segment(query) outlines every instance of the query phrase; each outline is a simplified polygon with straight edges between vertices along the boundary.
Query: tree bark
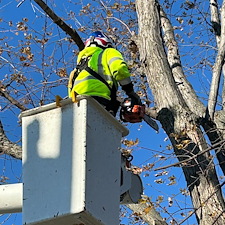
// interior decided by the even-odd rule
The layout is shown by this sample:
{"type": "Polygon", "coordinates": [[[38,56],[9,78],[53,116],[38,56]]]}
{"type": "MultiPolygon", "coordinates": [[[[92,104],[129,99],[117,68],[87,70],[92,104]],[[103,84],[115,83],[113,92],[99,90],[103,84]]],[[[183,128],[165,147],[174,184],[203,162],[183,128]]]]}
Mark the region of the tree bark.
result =
{"type": "Polygon", "coordinates": [[[210,4],[211,18],[211,23],[216,36],[217,44],[218,45],[219,45],[221,34],[221,24],[220,20],[219,15],[218,3],[217,0],[210,0],[210,4]]]}
{"type": "Polygon", "coordinates": [[[17,159],[22,159],[22,147],[10,141],[7,137],[4,132],[3,126],[0,119],[0,154],[6,154],[11,156],[17,159]]]}
{"type": "MultiPolygon", "coordinates": [[[[160,8],[157,0],[137,0],[136,4],[138,16],[139,29],[138,44],[141,59],[150,86],[154,96],[158,112],[158,119],[161,123],[163,128],[169,137],[174,148],[175,153],[179,161],[181,161],[196,154],[199,154],[199,156],[190,161],[189,164],[182,167],[191,196],[197,220],[200,225],[208,225],[213,223],[218,225],[225,224],[225,215],[223,214],[225,207],[220,185],[216,173],[212,157],[209,152],[202,154],[199,153],[207,148],[207,144],[200,128],[199,121],[200,117],[193,112],[186,101],[187,97],[184,92],[177,87],[172,71],[172,65],[168,61],[168,57],[164,48],[161,34],[160,13],[160,8]]],[[[182,72],[178,74],[182,77],[182,72]]],[[[171,52],[172,54],[177,55],[171,52]]]]}
{"type": "MultiPolygon", "coordinates": [[[[216,38],[217,44],[218,49],[220,45],[221,35],[221,27],[220,12],[218,8],[218,1],[216,0],[210,0],[210,4],[211,18],[211,22],[216,38]]],[[[222,99],[222,110],[225,110],[225,81],[223,81],[222,99]]],[[[223,62],[223,66],[222,70],[224,77],[225,75],[225,66],[223,62]]],[[[224,21],[225,18],[221,17],[222,21],[224,21]]],[[[223,29],[224,31],[224,28],[223,29]]]]}
{"type": "Polygon", "coordinates": [[[163,219],[155,209],[153,205],[154,204],[141,203],[139,204],[131,204],[125,205],[129,208],[135,212],[135,214],[142,218],[148,225],[167,225],[166,221],[163,219]]]}
{"type": "MultiPolygon", "coordinates": [[[[221,74],[224,63],[225,51],[225,6],[225,2],[223,2],[221,10],[221,33],[220,38],[218,42],[218,52],[215,63],[213,69],[212,79],[211,84],[209,96],[208,105],[209,114],[211,119],[213,120],[217,102],[219,87],[220,82],[221,78],[221,74]]],[[[223,101],[224,103],[224,98],[223,101]]]]}
{"type": "MultiPolygon", "coordinates": [[[[34,0],[43,10],[53,21],[55,23],[73,39],[77,45],[80,51],[84,48],[84,44],[81,39],[79,35],[75,30],[71,28],[49,8],[47,4],[46,4],[41,0],[34,0]]],[[[127,207],[134,211],[138,213],[140,217],[141,218],[147,223],[151,225],[165,225],[167,224],[160,215],[154,208],[155,207],[151,207],[151,209],[147,214],[144,210],[149,206],[145,204],[129,204],[131,205],[127,205],[127,207]]],[[[10,141],[7,137],[4,132],[3,127],[0,120],[0,153],[5,154],[7,154],[13,157],[18,159],[22,159],[22,147],[10,141]]],[[[17,107],[23,111],[28,109],[15,99],[7,92],[5,87],[1,86],[3,87],[0,87],[0,95],[7,99],[10,102],[17,107]]],[[[150,111],[147,113],[151,114],[150,111]]]]}
{"type": "Polygon", "coordinates": [[[173,76],[176,84],[183,97],[185,100],[188,107],[192,112],[201,117],[204,117],[205,113],[205,108],[203,104],[199,100],[190,83],[186,78],[184,74],[182,66],[178,48],[178,45],[175,39],[175,37],[173,27],[170,21],[167,17],[161,6],[160,8],[160,15],[161,25],[163,33],[163,39],[165,43],[165,45],[167,49],[167,57],[171,70],[173,76]]]}

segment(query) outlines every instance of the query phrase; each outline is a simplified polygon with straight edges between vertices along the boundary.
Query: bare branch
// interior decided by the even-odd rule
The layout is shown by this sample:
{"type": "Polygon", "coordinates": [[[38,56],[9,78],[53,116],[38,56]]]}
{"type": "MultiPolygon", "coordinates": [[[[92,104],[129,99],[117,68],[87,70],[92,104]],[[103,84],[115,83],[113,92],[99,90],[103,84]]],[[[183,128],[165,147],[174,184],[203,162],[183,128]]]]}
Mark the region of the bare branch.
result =
{"type": "Polygon", "coordinates": [[[225,49],[225,44],[223,47],[222,45],[218,52],[218,55],[217,55],[215,64],[213,69],[213,73],[210,90],[208,104],[208,108],[210,117],[213,121],[216,106],[219,89],[219,85],[221,77],[222,68],[224,59],[225,49]]]}
{"type": "Polygon", "coordinates": [[[147,115],[155,119],[157,119],[158,114],[156,109],[154,108],[146,107],[145,112],[147,115]]]}
{"type": "Polygon", "coordinates": [[[20,1],[17,6],[18,7],[19,7],[26,1],[24,0],[20,1]]]}
{"type": "MultiPolygon", "coordinates": [[[[224,28],[225,24],[225,3],[224,1],[222,6],[221,13],[221,43],[222,41],[224,46],[225,44],[224,44],[225,42],[225,35],[224,37],[225,33],[225,26],[224,28]]],[[[222,104],[223,108],[221,109],[225,110],[225,79],[224,80],[223,86],[222,99],[222,104]]],[[[224,60],[223,62],[223,74],[225,78],[225,70],[224,60]]]]}
{"type": "Polygon", "coordinates": [[[10,141],[6,136],[4,132],[3,127],[0,119],[0,154],[6,154],[11,156],[17,159],[22,159],[22,147],[10,141]]]}
{"type": "Polygon", "coordinates": [[[52,11],[42,0],[34,0],[43,10],[53,21],[55,23],[64,31],[69,35],[70,35],[73,40],[74,40],[77,45],[80,51],[81,50],[84,48],[84,44],[80,37],[76,31],[77,30],[73,29],[68,25],[52,11]]]}
{"type": "Polygon", "coordinates": [[[160,215],[155,209],[153,204],[152,203],[150,204],[145,203],[141,203],[139,204],[127,204],[126,206],[132,210],[144,220],[147,224],[152,225],[167,225],[166,221],[164,221],[164,220],[160,215]]]}
{"type": "Polygon", "coordinates": [[[138,43],[137,43],[139,50],[140,55],[140,59],[150,87],[155,99],[158,108],[170,108],[174,106],[174,105],[183,107],[182,108],[186,107],[186,103],[184,102],[180,92],[178,89],[174,79],[172,73],[165,51],[164,46],[162,42],[162,37],[161,33],[159,9],[158,1],[144,1],[136,1],[136,5],[138,17],[139,28],[138,43]],[[151,20],[149,17],[149,13],[151,13],[151,20]],[[159,85],[163,84],[163,86],[159,85]],[[173,98],[170,97],[173,96],[173,98]]]}
{"type": "MultiPolygon", "coordinates": [[[[223,85],[222,98],[222,109],[224,112],[225,108],[225,80],[224,78],[223,85]]],[[[225,71],[224,73],[225,69],[223,65],[223,73],[225,77],[225,71]]]]}
{"type": "MultiPolygon", "coordinates": [[[[22,159],[22,147],[10,141],[7,137],[4,132],[3,126],[0,119],[0,154],[6,154],[11,156],[17,159],[22,159]]],[[[5,98],[14,105],[16,106],[23,111],[27,110],[27,108],[20,103],[15,99],[9,95],[3,87],[0,87],[0,96],[4,97],[5,98]]]]}
{"type": "MultiPolygon", "coordinates": [[[[215,35],[216,35],[217,45],[219,48],[221,36],[221,23],[219,15],[218,5],[217,0],[210,0],[210,4],[211,18],[212,27],[213,27],[215,35]]],[[[224,80],[222,95],[222,108],[225,109],[225,82],[224,80]]],[[[225,67],[224,64],[222,69],[224,76],[225,74],[225,67]]]]}
{"type": "Polygon", "coordinates": [[[198,115],[202,117],[205,113],[205,109],[204,105],[200,102],[192,86],[186,78],[184,74],[183,69],[181,63],[178,47],[177,42],[175,39],[173,26],[163,10],[161,6],[160,9],[160,16],[162,29],[164,33],[164,38],[163,36],[167,49],[168,49],[167,54],[168,61],[170,65],[174,79],[187,105],[191,111],[198,115]]]}
{"type": "MultiPolygon", "coordinates": [[[[219,184],[215,191],[206,199],[205,198],[204,202],[202,202],[200,206],[194,210],[182,221],[177,225],[180,225],[184,223],[184,222],[188,220],[191,216],[197,212],[197,210],[198,210],[209,201],[212,196],[217,194],[217,193],[220,189],[225,183],[224,181],[222,184],[219,184]]],[[[224,213],[224,212],[222,209],[218,217],[217,218],[218,221],[218,218],[222,216],[224,213]]],[[[216,220],[213,221],[215,222],[216,220]]],[[[214,224],[216,223],[212,223],[214,224]]]]}
{"type": "Polygon", "coordinates": [[[217,55],[215,64],[213,68],[213,74],[212,79],[209,96],[208,105],[209,114],[212,120],[213,118],[214,120],[214,115],[216,106],[219,89],[219,87],[221,76],[222,68],[224,64],[225,48],[225,29],[224,25],[225,21],[225,1],[222,6],[221,13],[221,37],[218,49],[218,53],[217,55]]]}
{"type": "MultiPolygon", "coordinates": [[[[202,125],[204,129],[212,144],[220,142],[220,140],[224,140],[223,139],[222,135],[225,135],[222,133],[224,133],[222,128],[224,119],[221,122],[221,116],[223,116],[222,111],[217,111],[214,116],[214,122],[210,121],[203,121],[202,125]]],[[[210,0],[211,20],[212,26],[214,30],[216,37],[217,43],[217,47],[220,48],[221,38],[222,40],[224,44],[224,38],[223,36],[221,37],[221,22],[219,17],[219,13],[217,0],[210,0]]],[[[216,156],[219,162],[221,168],[224,174],[225,174],[225,165],[224,148],[219,151],[216,151],[216,156]]],[[[225,82],[223,85],[222,100],[223,104],[222,105],[224,111],[225,99],[225,82]]],[[[225,76],[225,69],[224,60],[222,63],[222,71],[225,76]]],[[[224,6],[223,4],[222,19],[221,17],[223,25],[224,23],[224,6]]],[[[222,30],[224,36],[224,26],[222,30]]]]}
{"type": "Polygon", "coordinates": [[[5,91],[3,87],[0,87],[0,96],[1,96],[5,98],[14,105],[16,106],[23,111],[27,110],[27,108],[23,105],[17,101],[17,100],[12,97],[5,91]]]}
{"type": "Polygon", "coordinates": [[[179,162],[168,165],[161,167],[155,168],[154,171],[156,171],[166,169],[172,167],[176,167],[185,165],[190,161],[195,158],[196,158],[201,155],[219,146],[220,147],[222,145],[224,145],[225,141],[223,140],[210,147],[200,152],[199,152],[191,157],[190,157],[187,159],[180,161],[179,162]]]}
{"type": "Polygon", "coordinates": [[[121,20],[115,17],[107,17],[107,19],[112,19],[116,20],[122,24],[124,25],[131,35],[133,35],[132,31],[130,29],[126,23],[125,23],[121,20]]]}
{"type": "Polygon", "coordinates": [[[210,6],[211,16],[211,20],[212,26],[214,30],[216,37],[218,47],[219,45],[221,33],[221,27],[219,15],[218,4],[217,0],[210,0],[210,6]]]}

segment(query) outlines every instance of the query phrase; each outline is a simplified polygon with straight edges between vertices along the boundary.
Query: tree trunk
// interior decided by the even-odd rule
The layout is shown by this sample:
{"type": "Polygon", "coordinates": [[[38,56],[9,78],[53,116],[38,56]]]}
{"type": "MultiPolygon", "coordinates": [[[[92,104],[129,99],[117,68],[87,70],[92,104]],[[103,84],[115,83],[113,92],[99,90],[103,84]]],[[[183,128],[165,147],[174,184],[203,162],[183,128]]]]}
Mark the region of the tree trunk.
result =
{"type": "Polygon", "coordinates": [[[225,207],[220,185],[218,179],[212,157],[209,152],[198,155],[208,147],[199,125],[199,116],[193,113],[186,102],[187,94],[183,95],[176,84],[173,73],[167,58],[166,52],[162,40],[159,7],[158,1],[154,0],[137,0],[136,3],[138,17],[139,27],[138,48],[139,46],[140,58],[142,63],[151,89],[155,98],[156,105],[158,112],[158,119],[161,123],[163,128],[169,137],[173,145],[175,153],[179,161],[183,160],[198,154],[197,157],[192,158],[187,165],[183,165],[182,167],[192,199],[194,210],[197,220],[200,225],[218,224],[217,225],[225,224],[225,215],[223,214],[225,207]]]}

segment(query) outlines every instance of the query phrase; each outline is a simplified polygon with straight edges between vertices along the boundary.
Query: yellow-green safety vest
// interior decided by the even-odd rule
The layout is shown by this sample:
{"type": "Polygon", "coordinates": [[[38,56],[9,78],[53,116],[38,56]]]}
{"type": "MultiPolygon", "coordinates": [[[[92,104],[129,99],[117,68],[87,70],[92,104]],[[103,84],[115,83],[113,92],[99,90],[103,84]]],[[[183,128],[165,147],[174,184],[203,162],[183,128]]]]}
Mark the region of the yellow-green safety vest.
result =
{"type": "MultiPolygon", "coordinates": [[[[89,67],[96,72],[106,80],[110,87],[114,85],[118,86],[118,82],[123,85],[124,85],[130,82],[130,73],[126,64],[120,52],[113,48],[108,48],[104,50],[98,47],[87,47],[79,53],[77,61],[77,66],[81,61],[81,60],[85,58],[90,57],[88,64],[89,67]]],[[[102,97],[110,100],[110,91],[108,87],[102,82],[89,73],[85,70],[81,71],[76,78],[74,83],[72,82],[76,69],[74,69],[70,74],[68,86],[68,94],[70,98],[72,96],[72,92],[76,92],[76,94],[102,97]]]]}

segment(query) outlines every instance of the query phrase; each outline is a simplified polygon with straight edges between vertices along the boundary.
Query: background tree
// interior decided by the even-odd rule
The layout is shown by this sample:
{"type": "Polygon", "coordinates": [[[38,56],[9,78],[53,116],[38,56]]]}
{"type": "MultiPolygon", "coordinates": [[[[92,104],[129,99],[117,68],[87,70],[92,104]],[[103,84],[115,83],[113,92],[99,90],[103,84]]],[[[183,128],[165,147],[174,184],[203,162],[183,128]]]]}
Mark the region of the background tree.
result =
{"type": "MultiPolygon", "coordinates": [[[[69,1],[61,7],[58,1],[45,1],[53,11],[63,16],[63,21],[72,25],[83,39],[93,30],[104,30],[117,44],[118,50],[122,51],[132,72],[137,91],[142,98],[150,107],[148,113],[160,122],[171,143],[167,148],[160,152],[165,165],[159,167],[156,160],[146,161],[145,165],[133,168],[137,172],[143,172],[152,174],[153,170],[162,169],[156,176],[163,176],[167,174],[167,169],[173,166],[181,167],[186,181],[188,190],[181,190],[182,193],[190,193],[193,206],[186,214],[185,205],[180,208],[179,215],[170,212],[170,208],[164,206],[165,200],[159,196],[155,202],[150,201],[147,197],[142,204],[129,206],[136,212],[132,215],[135,223],[141,223],[138,218],[142,217],[148,224],[163,224],[160,218],[151,213],[154,209],[153,204],[160,209],[171,224],[184,224],[194,213],[198,224],[225,224],[223,189],[224,183],[223,177],[225,172],[224,155],[225,122],[224,105],[223,71],[224,59],[224,16],[225,6],[223,1],[212,1],[140,0],[132,1],[126,0],[117,2],[100,1],[69,1]],[[168,165],[169,160],[173,155],[173,151],[178,161],[168,165]]],[[[0,84],[1,106],[4,128],[8,125],[6,121],[9,116],[14,118],[14,123],[20,111],[52,102],[56,93],[66,94],[67,73],[75,66],[76,55],[78,51],[73,42],[74,37],[66,35],[58,26],[62,26],[57,18],[52,18],[54,22],[33,2],[21,1],[18,5],[18,13],[22,7],[28,9],[19,21],[15,22],[13,18],[1,17],[2,35],[0,53],[0,65],[4,74],[1,78],[0,84]]],[[[16,143],[20,138],[9,135],[11,142],[7,138],[1,124],[0,129],[0,152],[7,154],[19,159],[21,158],[21,149],[16,143]]],[[[135,149],[140,148],[138,141],[124,140],[124,148],[135,153],[135,149]]],[[[177,198],[174,193],[174,197],[168,200],[170,207],[177,198]]],[[[175,183],[175,177],[170,176],[171,185],[175,183]]],[[[5,3],[0,9],[7,8],[9,3],[5,3]]],[[[36,4],[43,1],[35,0],[36,4]]],[[[155,181],[161,183],[161,178],[155,181]]]]}

